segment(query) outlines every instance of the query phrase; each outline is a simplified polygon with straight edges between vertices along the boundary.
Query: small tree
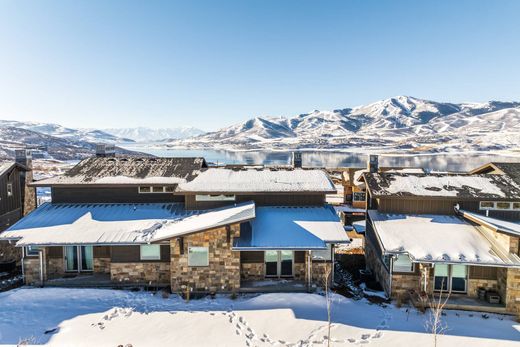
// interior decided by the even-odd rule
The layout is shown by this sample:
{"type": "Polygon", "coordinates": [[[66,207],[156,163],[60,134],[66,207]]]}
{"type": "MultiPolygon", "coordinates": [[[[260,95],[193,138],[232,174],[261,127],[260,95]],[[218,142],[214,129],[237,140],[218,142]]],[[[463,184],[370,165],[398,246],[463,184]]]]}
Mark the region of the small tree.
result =
{"type": "Polygon", "coordinates": [[[429,319],[426,321],[425,326],[428,332],[432,334],[434,338],[434,347],[437,347],[438,335],[442,334],[446,331],[448,327],[446,323],[442,321],[442,316],[444,308],[446,304],[449,299],[449,291],[445,299],[443,297],[444,278],[441,284],[441,289],[437,299],[432,293],[429,303],[430,312],[429,319]]]}

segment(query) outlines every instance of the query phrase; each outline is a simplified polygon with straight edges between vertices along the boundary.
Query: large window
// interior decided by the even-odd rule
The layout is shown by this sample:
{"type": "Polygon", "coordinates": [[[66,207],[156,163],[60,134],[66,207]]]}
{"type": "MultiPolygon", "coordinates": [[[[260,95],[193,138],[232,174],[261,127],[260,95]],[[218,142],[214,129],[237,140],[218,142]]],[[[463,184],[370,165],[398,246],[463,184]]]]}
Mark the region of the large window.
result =
{"type": "Polygon", "coordinates": [[[235,201],[235,195],[196,195],[196,201],[200,201],[198,202],[205,201],[235,201]]]}
{"type": "Polygon", "coordinates": [[[480,210],[520,210],[520,202],[514,202],[494,201],[481,201],[480,204],[480,210]]]}
{"type": "Polygon", "coordinates": [[[312,258],[314,260],[327,260],[327,261],[332,259],[332,248],[331,244],[327,244],[327,250],[316,250],[311,252],[312,258]]]}
{"type": "Polygon", "coordinates": [[[434,290],[439,291],[447,291],[454,292],[463,293],[467,292],[467,266],[458,264],[449,265],[447,264],[435,264],[434,269],[434,290]]]}
{"type": "Polygon", "coordinates": [[[209,264],[209,251],[208,247],[188,247],[188,266],[201,267],[210,265],[209,264]]]}
{"type": "Polygon", "coordinates": [[[366,193],[362,192],[354,192],[353,195],[353,201],[365,201],[366,199],[366,193]]]}
{"type": "Polygon", "coordinates": [[[406,254],[399,254],[393,261],[393,272],[413,272],[414,270],[414,265],[406,254]]]}
{"type": "Polygon", "coordinates": [[[26,256],[37,256],[39,255],[40,247],[36,246],[28,246],[25,248],[26,254],[26,256]]]}
{"type": "Polygon", "coordinates": [[[161,258],[160,253],[160,245],[154,245],[141,245],[140,248],[140,259],[143,260],[158,260],[161,258]]]}

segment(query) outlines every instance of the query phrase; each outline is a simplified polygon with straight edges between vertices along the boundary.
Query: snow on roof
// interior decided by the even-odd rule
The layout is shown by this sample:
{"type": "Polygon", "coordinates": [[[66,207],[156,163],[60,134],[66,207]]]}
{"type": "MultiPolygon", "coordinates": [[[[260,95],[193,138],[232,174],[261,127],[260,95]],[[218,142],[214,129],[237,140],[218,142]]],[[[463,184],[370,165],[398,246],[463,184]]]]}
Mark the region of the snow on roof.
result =
{"type": "Polygon", "coordinates": [[[344,204],[340,205],[336,205],[335,204],[334,209],[339,212],[356,213],[364,213],[366,212],[364,208],[356,208],[354,207],[350,204],[344,204]]]}
{"type": "Polygon", "coordinates": [[[357,234],[364,234],[366,230],[366,220],[362,220],[360,221],[356,221],[352,223],[353,228],[357,234]]]}
{"type": "Polygon", "coordinates": [[[235,170],[220,168],[211,168],[202,172],[194,179],[190,182],[179,184],[177,191],[184,192],[217,193],[236,192],[328,192],[332,193],[336,191],[335,187],[327,175],[323,170],[315,169],[308,170],[300,169],[286,170],[288,169],[272,170],[267,168],[259,170],[251,169],[239,169],[235,170]]]}
{"type": "Polygon", "coordinates": [[[505,199],[514,198],[520,198],[520,186],[515,183],[511,178],[501,175],[459,175],[425,174],[420,175],[389,173],[365,173],[364,176],[370,191],[374,197],[395,196],[408,197],[412,196],[431,197],[485,198],[505,199]]]}
{"type": "Polygon", "coordinates": [[[250,228],[243,228],[240,238],[235,240],[234,249],[242,250],[255,249],[303,249],[307,250],[327,248],[326,243],[344,243],[350,241],[335,211],[329,206],[322,207],[256,207],[256,218],[250,222],[250,228]]]}
{"type": "Polygon", "coordinates": [[[42,180],[32,183],[36,186],[79,185],[126,184],[132,185],[153,184],[177,184],[191,180],[198,174],[201,168],[207,167],[204,158],[151,158],[145,157],[141,158],[129,157],[93,157],[81,161],[63,175],[42,180]]]}
{"type": "Polygon", "coordinates": [[[16,246],[37,245],[98,244],[140,244],[153,242],[241,221],[254,217],[254,203],[246,203],[229,207],[205,211],[186,211],[180,203],[120,204],[58,204],[46,203],[13,225],[6,231],[0,234],[0,239],[9,240],[18,240],[16,246]]]}
{"type": "Polygon", "coordinates": [[[459,210],[459,213],[465,218],[473,222],[486,227],[509,234],[520,236],[520,223],[501,220],[496,218],[489,217],[472,212],[467,211],[463,210],[459,210]]]}
{"type": "Polygon", "coordinates": [[[520,259],[509,259],[506,251],[486,237],[476,228],[456,216],[448,215],[420,215],[386,214],[370,209],[369,215],[381,245],[386,253],[407,253],[414,262],[435,262],[458,263],[490,265],[511,265],[520,266],[520,259]]]}
{"type": "Polygon", "coordinates": [[[2,175],[7,171],[11,169],[15,164],[15,162],[13,161],[0,161],[0,176],[2,175]]]}

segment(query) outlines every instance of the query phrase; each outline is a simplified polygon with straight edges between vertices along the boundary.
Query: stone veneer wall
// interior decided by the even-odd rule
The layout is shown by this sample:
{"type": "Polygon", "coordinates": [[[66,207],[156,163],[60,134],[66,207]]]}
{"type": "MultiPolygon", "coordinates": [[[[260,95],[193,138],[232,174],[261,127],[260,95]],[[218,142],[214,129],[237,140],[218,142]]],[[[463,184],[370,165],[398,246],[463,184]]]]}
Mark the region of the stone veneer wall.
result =
{"type": "Polygon", "coordinates": [[[230,241],[227,240],[227,227],[221,227],[189,235],[183,237],[183,244],[184,248],[181,252],[179,239],[172,239],[170,243],[171,247],[171,287],[172,291],[184,291],[187,287],[194,291],[204,292],[231,291],[237,291],[240,287],[240,252],[232,250],[233,239],[240,236],[240,224],[234,224],[229,226],[230,232],[230,241]],[[209,247],[209,265],[202,267],[193,267],[188,265],[188,247],[192,246],[209,247]]]}
{"type": "Polygon", "coordinates": [[[499,268],[497,274],[498,279],[497,283],[498,291],[501,297],[503,303],[505,304],[508,311],[513,313],[520,314],[520,269],[515,269],[499,268]]]}
{"type": "Polygon", "coordinates": [[[391,297],[396,298],[402,295],[406,295],[410,289],[420,293],[421,291],[421,279],[420,275],[413,273],[408,274],[402,273],[393,273],[392,276],[392,286],[391,297]]]}
{"type": "Polygon", "coordinates": [[[31,285],[32,284],[40,284],[40,266],[39,257],[25,257],[23,261],[24,271],[24,276],[25,284],[31,285]]]}
{"type": "MultiPolygon", "coordinates": [[[[324,287],[326,279],[328,269],[331,269],[332,264],[331,262],[323,261],[318,262],[316,261],[312,261],[312,273],[311,280],[313,284],[320,287],[324,287]]],[[[332,279],[332,274],[329,274],[329,286],[332,279]]]]}
{"type": "Polygon", "coordinates": [[[148,284],[153,285],[157,284],[164,285],[168,285],[170,282],[170,263],[164,262],[133,262],[129,263],[110,263],[110,273],[112,282],[123,283],[148,284]]]}
{"type": "Polygon", "coordinates": [[[388,271],[382,262],[379,255],[376,252],[369,239],[367,239],[365,245],[365,254],[366,264],[368,268],[372,271],[376,279],[381,285],[387,294],[390,293],[390,275],[388,271]]]}
{"type": "Polygon", "coordinates": [[[485,288],[488,290],[498,291],[498,282],[497,280],[487,279],[473,279],[469,278],[468,280],[467,291],[467,295],[471,297],[478,297],[478,288],[483,287],[481,288],[485,288]]]}
{"type": "Polygon", "coordinates": [[[110,274],[111,272],[111,259],[109,258],[98,258],[94,257],[93,262],[93,267],[94,273],[105,274],[110,274]]]}
{"type": "Polygon", "coordinates": [[[264,263],[242,263],[241,266],[240,276],[241,280],[248,281],[256,281],[263,280],[265,276],[264,263]]]}

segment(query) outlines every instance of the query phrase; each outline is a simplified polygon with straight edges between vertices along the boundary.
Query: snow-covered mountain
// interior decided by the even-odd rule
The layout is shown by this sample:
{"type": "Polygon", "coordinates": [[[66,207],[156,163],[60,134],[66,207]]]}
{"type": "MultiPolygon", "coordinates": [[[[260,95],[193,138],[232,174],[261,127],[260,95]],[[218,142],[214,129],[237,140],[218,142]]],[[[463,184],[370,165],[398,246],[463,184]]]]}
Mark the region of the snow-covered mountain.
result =
{"type": "Polygon", "coordinates": [[[511,102],[463,103],[459,104],[430,101],[407,96],[398,96],[361,106],[330,111],[315,111],[288,118],[280,117],[259,117],[209,133],[186,139],[171,141],[168,146],[199,148],[245,149],[290,149],[299,148],[334,149],[403,150],[427,152],[505,149],[520,149],[520,102],[511,102]]]}
{"type": "Polygon", "coordinates": [[[136,142],[153,142],[176,139],[183,139],[203,134],[205,131],[192,127],[186,127],[168,128],[156,129],[145,127],[137,127],[133,128],[118,128],[104,129],[103,131],[109,134],[119,137],[131,139],[136,142]]]}
{"type": "Polygon", "coordinates": [[[97,142],[110,143],[115,143],[134,142],[133,140],[108,133],[100,130],[92,129],[78,129],[68,128],[58,124],[50,123],[27,122],[8,120],[0,120],[0,128],[4,128],[8,127],[24,129],[59,138],[72,140],[75,141],[83,141],[95,143],[97,142]]]}

